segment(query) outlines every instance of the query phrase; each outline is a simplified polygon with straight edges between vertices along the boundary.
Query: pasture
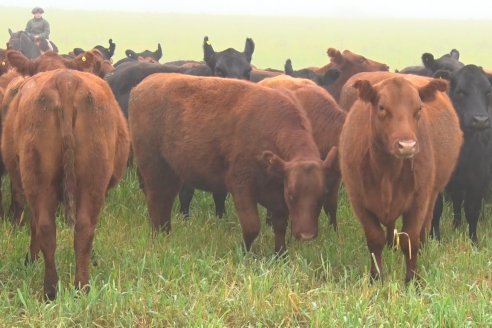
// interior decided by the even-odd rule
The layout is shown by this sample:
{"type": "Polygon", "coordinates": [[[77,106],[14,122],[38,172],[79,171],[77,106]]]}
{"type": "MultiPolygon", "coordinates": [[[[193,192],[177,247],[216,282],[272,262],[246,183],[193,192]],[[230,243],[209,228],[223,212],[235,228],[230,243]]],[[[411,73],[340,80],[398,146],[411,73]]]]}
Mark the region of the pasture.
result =
{"type": "MultiPolygon", "coordinates": [[[[24,267],[24,259],[29,243],[28,226],[14,227],[5,219],[0,224],[0,327],[94,326],[98,327],[201,326],[233,327],[246,326],[309,326],[318,327],[365,326],[450,326],[483,327],[492,325],[492,209],[486,204],[479,226],[480,247],[474,248],[469,241],[466,222],[459,230],[453,230],[450,205],[446,206],[442,223],[442,242],[430,241],[424,247],[418,263],[423,283],[421,287],[404,285],[404,260],[401,251],[384,250],[383,261],[384,282],[369,284],[369,257],[363,232],[343,192],[339,206],[339,232],[335,233],[322,212],[318,239],[302,243],[287,237],[288,256],[282,260],[273,257],[273,232],[264,224],[250,254],[243,254],[241,230],[230,197],[227,202],[227,215],[222,219],[216,219],[211,195],[197,192],[191,207],[191,219],[185,220],[178,212],[178,203],[174,205],[171,234],[152,239],[144,197],[139,188],[135,169],[130,169],[120,184],[110,192],[96,231],[94,244],[98,264],[91,267],[91,290],[86,296],[73,289],[74,271],[73,230],[65,224],[60,214],[58,220],[56,261],[60,278],[58,299],[48,304],[42,301],[43,261],[24,267]]],[[[99,44],[106,46],[109,37],[116,42],[115,60],[122,58],[125,48],[155,50],[158,41],[163,47],[163,62],[180,59],[201,60],[203,36],[208,35],[216,51],[231,47],[242,50],[247,36],[257,43],[252,63],[261,68],[282,68],[286,58],[292,58],[294,68],[323,65],[328,62],[326,48],[347,49],[388,64],[391,70],[420,63],[420,55],[427,51],[439,56],[455,48],[461,52],[461,61],[492,68],[492,41],[488,35],[492,27],[492,21],[444,21],[387,19],[238,17],[161,14],[154,13],[73,12],[44,8],[52,29],[51,37],[63,54],[78,46],[86,48],[99,44]]],[[[0,27],[4,40],[8,38],[7,28],[23,29],[30,16],[30,8],[1,8],[0,27]]]]}

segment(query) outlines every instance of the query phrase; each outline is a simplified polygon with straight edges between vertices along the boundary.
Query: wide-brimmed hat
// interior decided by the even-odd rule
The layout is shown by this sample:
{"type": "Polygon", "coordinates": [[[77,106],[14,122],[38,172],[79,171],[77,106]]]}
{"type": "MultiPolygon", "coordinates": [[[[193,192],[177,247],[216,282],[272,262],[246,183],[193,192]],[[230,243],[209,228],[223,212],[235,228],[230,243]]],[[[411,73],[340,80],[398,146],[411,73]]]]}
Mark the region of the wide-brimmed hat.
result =
{"type": "Polygon", "coordinates": [[[44,10],[40,7],[34,7],[32,10],[32,14],[39,13],[43,14],[44,12],[44,10]]]}

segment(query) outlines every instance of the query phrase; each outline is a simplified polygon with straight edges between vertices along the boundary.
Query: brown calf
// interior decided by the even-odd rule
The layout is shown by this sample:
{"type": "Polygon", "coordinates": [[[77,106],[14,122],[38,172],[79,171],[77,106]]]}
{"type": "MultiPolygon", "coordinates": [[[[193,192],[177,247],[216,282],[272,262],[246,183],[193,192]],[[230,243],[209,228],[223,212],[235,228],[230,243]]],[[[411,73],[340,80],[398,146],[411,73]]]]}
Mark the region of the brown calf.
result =
{"type": "Polygon", "coordinates": [[[322,161],[313,138],[310,124],[303,110],[293,100],[293,95],[286,97],[279,91],[244,81],[211,77],[198,77],[175,74],[152,74],[131,91],[129,109],[129,123],[135,159],[144,181],[144,189],[154,231],[163,229],[169,232],[171,209],[176,195],[183,184],[214,192],[231,192],[242,229],[245,247],[248,251],[261,228],[256,203],[263,204],[272,214],[272,223],[275,235],[275,252],[285,252],[285,235],[290,213],[292,234],[297,238],[306,240],[316,237],[318,230],[318,219],[322,204],[327,176],[330,172],[336,149],[329,152],[326,159],[322,161]]]}
{"type": "Polygon", "coordinates": [[[16,195],[24,195],[31,210],[31,231],[30,260],[35,261],[41,249],[45,263],[44,294],[49,299],[55,298],[58,277],[55,265],[56,231],[55,214],[58,203],[64,198],[66,214],[75,221],[74,241],[76,261],[75,284],[77,288],[86,288],[89,278],[89,262],[94,232],[100,210],[103,205],[106,192],[120,180],[125,169],[129,150],[129,138],[127,125],[110,89],[106,82],[92,74],[64,69],[40,73],[24,80],[17,93],[10,102],[5,118],[2,139],[2,155],[16,195]]]}
{"type": "MultiPolygon", "coordinates": [[[[323,88],[317,85],[311,80],[295,78],[285,75],[280,76],[266,79],[259,82],[259,84],[278,89],[288,89],[293,93],[304,109],[311,124],[314,139],[319,150],[321,158],[325,158],[331,148],[338,145],[339,137],[347,114],[341,110],[331,95],[323,88]]],[[[337,228],[337,220],[336,216],[337,210],[338,193],[341,180],[341,176],[338,167],[338,162],[336,162],[335,169],[328,184],[328,189],[323,206],[325,212],[330,218],[330,222],[336,231],[337,228]]]]}
{"type": "Polygon", "coordinates": [[[443,80],[432,80],[422,77],[412,77],[406,79],[394,73],[391,77],[373,85],[366,80],[360,80],[353,85],[359,91],[359,98],[352,107],[347,117],[340,139],[340,164],[343,180],[355,213],[363,226],[369,250],[376,262],[371,260],[371,277],[376,278],[380,277],[382,261],[381,256],[385,241],[385,236],[381,224],[387,228],[387,242],[391,244],[396,220],[402,214],[403,220],[401,247],[406,259],[406,283],[414,277],[417,270],[416,261],[420,245],[430,230],[434,206],[438,193],[443,191],[456,164],[463,139],[457,116],[449,99],[445,93],[447,85],[443,80]]]}

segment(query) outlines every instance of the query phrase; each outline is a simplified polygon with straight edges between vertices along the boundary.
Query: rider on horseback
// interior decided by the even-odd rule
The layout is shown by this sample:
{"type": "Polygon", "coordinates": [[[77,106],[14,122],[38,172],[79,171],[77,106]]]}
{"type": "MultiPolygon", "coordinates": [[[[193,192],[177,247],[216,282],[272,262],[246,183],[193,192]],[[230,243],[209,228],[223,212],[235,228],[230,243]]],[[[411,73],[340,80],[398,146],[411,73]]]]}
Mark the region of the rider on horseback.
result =
{"type": "Polygon", "coordinates": [[[32,9],[32,13],[34,16],[34,18],[28,21],[25,30],[42,51],[53,50],[49,41],[50,26],[47,20],[43,19],[42,15],[44,11],[41,7],[36,7],[32,9]]]}

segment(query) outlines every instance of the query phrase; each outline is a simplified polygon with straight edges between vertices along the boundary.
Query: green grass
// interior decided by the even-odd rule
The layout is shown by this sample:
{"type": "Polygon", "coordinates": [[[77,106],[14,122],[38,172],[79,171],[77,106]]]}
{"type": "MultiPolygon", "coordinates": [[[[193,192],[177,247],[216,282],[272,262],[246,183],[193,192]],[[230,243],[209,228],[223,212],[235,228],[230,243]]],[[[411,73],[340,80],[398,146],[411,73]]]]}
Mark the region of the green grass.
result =
{"type": "MultiPolygon", "coordinates": [[[[278,326],[351,327],[369,326],[484,327],[492,325],[492,209],[486,205],[479,227],[480,248],[474,249],[468,240],[466,224],[458,231],[452,230],[450,209],[446,207],[442,225],[442,242],[429,241],[419,257],[419,269],[424,283],[421,289],[403,284],[405,266],[401,251],[385,250],[383,257],[384,282],[370,285],[368,275],[370,260],[362,229],[343,194],[339,206],[339,234],[332,230],[322,213],[319,237],[311,242],[299,242],[288,236],[288,257],[281,260],[273,258],[273,232],[265,224],[249,255],[242,252],[241,230],[230,199],[227,203],[227,216],[220,220],[215,218],[212,198],[207,193],[197,193],[192,205],[192,218],[185,221],[174,207],[172,234],[151,238],[147,209],[134,172],[130,170],[118,187],[111,191],[100,217],[94,243],[99,265],[91,268],[91,290],[86,296],[73,289],[74,271],[73,230],[58,219],[56,260],[60,278],[58,298],[50,304],[42,301],[43,260],[25,267],[23,259],[30,243],[27,226],[17,227],[0,220],[0,327],[63,327],[67,326],[122,327],[206,326],[225,327],[254,326],[265,327],[278,326]]],[[[422,52],[444,53],[455,47],[461,51],[463,61],[492,67],[490,32],[492,21],[449,21],[312,18],[281,18],[78,12],[72,13],[51,9],[46,15],[52,25],[52,38],[64,52],[76,46],[88,47],[114,39],[117,44],[117,60],[126,48],[153,49],[159,40],[164,46],[164,61],[179,59],[200,59],[202,38],[208,34],[217,51],[232,46],[242,50],[246,36],[253,37],[257,46],[252,62],[261,67],[281,67],[286,58],[291,57],[296,67],[322,65],[327,62],[326,47],[349,49],[389,64],[394,68],[418,63],[422,52]],[[111,23],[100,24],[103,19],[111,23]]],[[[1,8],[0,30],[23,28],[30,15],[27,9],[1,8]]]]}
{"type": "Polygon", "coordinates": [[[240,227],[229,198],[227,204],[228,215],[222,219],[215,218],[212,199],[207,193],[198,193],[192,204],[192,219],[184,220],[174,208],[172,234],[151,239],[146,207],[134,171],[129,171],[120,185],[110,193],[96,233],[95,245],[99,265],[91,268],[91,290],[87,295],[79,294],[73,287],[74,272],[73,231],[58,218],[58,246],[56,257],[60,278],[58,299],[50,304],[42,302],[43,261],[25,267],[23,262],[29,239],[27,227],[14,228],[7,221],[0,224],[0,326],[150,326],[316,326],[320,327],[361,326],[492,326],[492,233],[491,210],[487,207],[478,227],[482,245],[476,250],[470,245],[465,227],[457,231],[452,230],[449,211],[446,207],[441,243],[430,240],[419,257],[419,268],[425,285],[420,289],[404,285],[404,261],[400,251],[385,250],[383,260],[384,282],[370,285],[368,273],[370,260],[362,230],[352,213],[343,193],[340,205],[339,234],[335,233],[328,224],[326,216],[322,214],[320,235],[315,241],[299,242],[288,236],[288,257],[280,260],[273,257],[273,232],[265,225],[250,254],[243,254],[240,227]]]}

